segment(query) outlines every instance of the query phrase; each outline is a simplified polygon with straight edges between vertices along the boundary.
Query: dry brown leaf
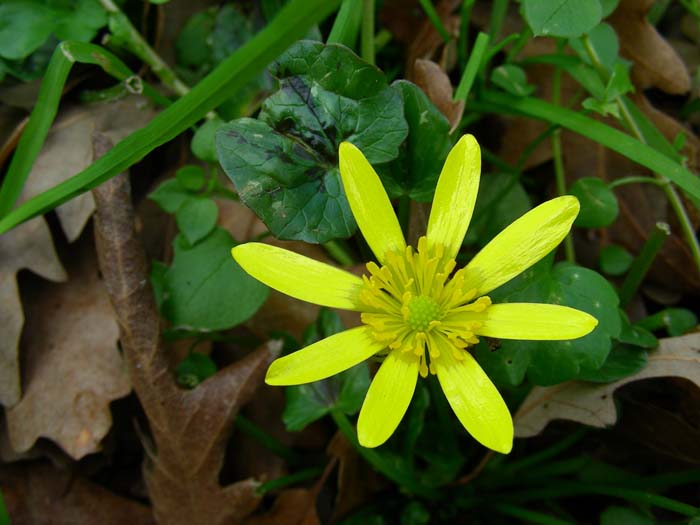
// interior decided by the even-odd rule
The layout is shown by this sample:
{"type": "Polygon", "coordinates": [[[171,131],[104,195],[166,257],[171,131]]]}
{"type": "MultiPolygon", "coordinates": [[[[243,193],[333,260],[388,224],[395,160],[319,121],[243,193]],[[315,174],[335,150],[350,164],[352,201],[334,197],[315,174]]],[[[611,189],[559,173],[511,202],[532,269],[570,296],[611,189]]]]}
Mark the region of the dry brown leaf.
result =
{"type": "Polygon", "coordinates": [[[316,499],[317,495],[315,490],[301,489],[289,489],[281,492],[274,501],[272,509],[266,513],[261,515],[249,518],[245,521],[245,525],[320,525],[320,521],[316,509],[316,499]]]}
{"type": "Polygon", "coordinates": [[[64,281],[67,277],[64,269],[56,254],[48,227],[43,218],[37,218],[22,224],[0,236],[0,324],[3,328],[3,336],[0,340],[0,404],[9,407],[17,403],[21,395],[19,362],[18,361],[18,344],[24,320],[24,316],[17,286],[16,273],[22,269],[27,269],[47,279],[55,281],[64,281]]]}
{"type": "Polygon", "coordinates": [[[615,29],[619,38],[621,55],[633,61],[632,72],[633,83],[642,90],[651,87],[655,87],[671,94],[684,94],[690,90],[691,82],[686,66],[673,48],[657,31],[647,20],[646,15],[655,0],[621,0],[617,8],[608,20],[615,29]]]}
{"type": "Polygon", "coordinates": [[[77,459],[99,450],[100,442],[111,426],[110,402],[130,393],[130,385],[123,362],[117,347],[118,328],[109,299],[99,277],[95,258],[89,249],[82,249],[73,255],[74,264],[69,269],[70,280],[66,283],[43,286],[26,300],[27,320],[23,341],[24,363],[23,377],[25,388],[21,401],[7,411],[7,421],[10,443],[16,452],[25,452],[41,437],[49,438],[58,444],[72,457],[77,459]]]}
{"type": "Polygon", "coordinates": [[[67,472],[61,472],[46,464],[33,463],[15,467],[3,467],[0,473],[0,487],[13,525],[150,525],[155,524],[149,508],[139,503],[117,495],[96,484],[67,472]]]}
{"type": "Polygon", "coordinates": [[[464,101],[453,101],[453,87],[447,73],[436,63],[429,60],[419,59],[415,61],[414,70],[414,76],[413,81],[425,92],[428,97],[446,117],[451,125],[450,132],[454,131],[460,123],[464,110],[465,105],[464,101]]]}
{"type": "MultiPolygon", "coordinates": [[[[93,133],[99,132],[107,136],[116,143],[134,130],[144,126],[156,114],[144,97],[130,96],[118,101],[77,106],[63,111],[53,124],[40,153],[26,182],[24,196],[28,198],[51,188],[83,170],[95,160],[92,139],[93,133]]],[[[91,194],[87,192],[70,200],[56,209],[62,228],[70,243],[77,239],[94,210],[94,202],[91,194]]]]}
{"type": "MultiPolygon", "coordinates": [[[[245,480],[221,487],[219,476],[235,417],[240,407],[250,399],[262,380],[268,364],[280,350],[281,342],[271,342],[222,370],[190,391],[179,389],[168,367],[168,360],[160,340],[160,320],[149,285],[147,264],[141,243],[136,233],[128,176],[121,174],[92,191],[97,204],[95,232],[100,264],[120,325],[122,347],[134,387],[148,419],[154,447],[148,447],[149,456],[144,473],[157,522],[169,525],[221,525],[239,522],[256,508],[261,498],[256,493],[257,484],[254,480],[245,480]]],[[[104,137],[97,137],[96,149],[103,149],[104,137]]]]}
{"type": "Polygon", "coordinates": [[[572,381],[549,387],[534,387],[519,409],[514,418],[516,437],[528,437],[538,435],[550,421],[557,419],[571,420],[595,427],[604,427],[612,425],[617,421],[617,415],[613,395],[618,388],[631,382],[657,377],[679,377],[687,379],[700,386],[700,332],[679,337],[662,339],[658,348],[650,354],[647,366],[636,374],[608,384],[600,384],[578,381],[572,381]]]}

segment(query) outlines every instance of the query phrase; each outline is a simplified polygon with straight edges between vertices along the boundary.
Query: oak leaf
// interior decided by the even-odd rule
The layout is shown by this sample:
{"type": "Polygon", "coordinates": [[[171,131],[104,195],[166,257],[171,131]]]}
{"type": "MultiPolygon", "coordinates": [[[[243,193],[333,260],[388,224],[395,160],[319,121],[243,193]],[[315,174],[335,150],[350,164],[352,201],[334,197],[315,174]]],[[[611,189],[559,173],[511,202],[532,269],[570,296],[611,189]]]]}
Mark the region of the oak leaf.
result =
{"type": "Polygon", "coordinates": [[[659,377],[679,377],[687,379],[700,387],[700,332],[679,337],[662,339],[657,350],[650,354],[647,366],[638,373],[608,384],[601,384],[578,381],[571,381],[549,387],[534,387],[520,407],[514,418],[516,436],[521,437],[535,436],[541,432],[551,420],[565,419],[600,428],[612,425],[617,421],[617,413],[613,396],[616,390],[629,383],[645,379],[659,377]]]}

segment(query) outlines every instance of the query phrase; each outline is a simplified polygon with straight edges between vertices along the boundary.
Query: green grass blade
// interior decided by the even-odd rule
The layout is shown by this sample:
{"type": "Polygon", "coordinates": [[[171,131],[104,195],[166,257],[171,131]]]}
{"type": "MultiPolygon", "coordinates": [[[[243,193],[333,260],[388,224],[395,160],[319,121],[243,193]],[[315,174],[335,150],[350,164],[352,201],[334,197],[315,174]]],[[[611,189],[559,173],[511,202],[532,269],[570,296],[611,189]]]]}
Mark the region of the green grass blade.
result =
{"type": "Polygon", "coordinates": [[[475,43],[455,93],[453,99],[466,101],[479,69],[480,68],[489,43],[489,38],[487,34],[480,32],[477,36],[475,43]]]}
{"type": "Polygon", "coordinates": [[[53,188],[36,196],[0,219],[0,234],[21,223],[45,212],[98,185],[128,168],[159,146],[171,140],[202,118],[254,78],[268,64],[284,51],[292,43],[305,35],[308,28],[322,20],[337,7],[339,0],[290,0],[270,24],[236,52],[223,62],[189,92],[158,115],[146,126],[126,137],[105,155],[83,171],[53,188]]]}
{"type": "MultiPolygon", "coordinates": [[[[121,60],[111,53],[95,45],[81,42],[62,42],[56,48],[51,58],[35,105],[7,172],[0,193],[0,217],[8,213],[12,208],[19,197],[25,182],[38,155],[57,113],[63,88],[70,70],[75,62],[98,65],[106,72],[118,80],[123,81],[135,75],[121,60]]],[[[144,93],[161,105],[169,105],[170,101],[159,94],[147,84],[142,83],[144,93]]]]}
{"type": "Polygon", "coordinates": [[[475,111],[493,113],[522,115],[560,125],[607,147],[667,178],[694,197],[700,198],[700,179],[679,163],[653,148],[620,131],[574,111],[534,98],[521,98],[493,91],[484,92],[480,100],[472,102],[471,109],[475,111]]]}

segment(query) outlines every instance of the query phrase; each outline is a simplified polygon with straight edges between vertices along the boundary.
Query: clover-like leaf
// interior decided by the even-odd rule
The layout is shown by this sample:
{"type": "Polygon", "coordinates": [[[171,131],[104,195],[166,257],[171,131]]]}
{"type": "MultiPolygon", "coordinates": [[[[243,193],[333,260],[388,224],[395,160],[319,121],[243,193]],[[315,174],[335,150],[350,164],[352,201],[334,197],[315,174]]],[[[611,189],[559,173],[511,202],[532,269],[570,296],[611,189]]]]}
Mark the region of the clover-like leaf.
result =
{"type": "Polygon", "coordinates": [[[287,239],[297,239],[309,242],[322,242],[354,233],[356,226],[341,185],[338,168],[338,147],[342,141],[349,141],[358,146],[373,165],[388,162],[397,157],[408,132],[401,99],[397,92],[389,87],[383,73],[373,66],[363,61],[345,47],[310,41],[300,41],[287,51],[271,68],[271,72],[279,81],[279,90],[265,100],[258,119],[242,118],[222,126],[217,133],[217,153],[223,169],[232,180],[243,202],[255,211],[276,237],[287,239]]]}
{"type": "Polygon", "coordinates": [[[482,364],[489,374],[498,382],[517,384],[522,380],[525,372],[534,383],[544,385],[554,384],[578,377],[584,374],[589,375],[603,366],[613,345],[613,339],[619,336],[621,328],[617,294],[608,281],[595,271],[567,263],[559,263],[550,270],[552,258],[548,257],[512,281],[490,294],[495,302],[522,302],[560,304],[584,311],[594,316],[600,323],[590,334],[578,339],[562,341],[514,341],[506,340],[498,342],[486,358],[486,350],[481,350],[482,364]]]}

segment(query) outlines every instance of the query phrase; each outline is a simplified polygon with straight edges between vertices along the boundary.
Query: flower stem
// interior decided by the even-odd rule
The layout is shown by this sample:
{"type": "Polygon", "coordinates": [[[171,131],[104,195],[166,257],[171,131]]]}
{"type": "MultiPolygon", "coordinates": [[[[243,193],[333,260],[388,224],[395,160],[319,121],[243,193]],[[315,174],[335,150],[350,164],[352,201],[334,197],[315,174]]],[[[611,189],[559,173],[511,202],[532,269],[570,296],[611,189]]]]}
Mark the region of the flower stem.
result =
{"type": "Polygon", "coordinates": [[[299,463],[299,458],[295,451],[291,449],[244,416],[239,414],[235,421],[236,427],[242,432],[261,444],[266,448],[285,460],[291,464],[295,464],[299,463]]]}
{"type": "Polygon", "coordinates": [[[323,473],[323,467],[312,467],[289,475],[280,477],[261,484],[256,491],[259,495],[291,485],[292,485],[315,478],[323,473]]]}
{"type": "Polygon", "coordinates": [[[375,64],[375,19],[375,4],[374,0],[363,0],[363,12],[361,30],[361,54],[362,58],[371,64],[375,64]]]}
{"type": "Polygon", "coordinates": [[[641,284],[658,252],[671,232],[668,224],[661,222],[657,222],[652,233],[643,246],[639,254],[633,262],[621,287],[619,293],[621,307],[625,307],[634,295],[641,284]]]}
{"type": "MultiPolygon", "coordinates": [[[[552,150],[557,190],[558,195],[562,196],[566,194],[566,184],[561,141],[561,130],[558,128],[552,132],[552,150]]],[[[554,72],[553,79],[553,84],[552,103],[559,107],[561,100],[561,69],[557,67],[554,72]]],[[[572,234],[569,232],[564,240],[565,257],[568,262],[575,263],[575,254],[572,234]]]]}
{"type": "Polygon", "coordinates": [[[342,265],[347,266],[353,265],[356,262],[343,242],[338,240],[332,240],[321,244],[332,258],[342,265]]]}
{"type": "Polygon", "coordinates": [[[639,183],[640,184],[650,184],[661,187],[665,184],[656,178],[641,176],[630,176],[617,179],[608,183],[608,188],[612,189],[626,185],[631,184],[639,183]]]}
{"type": "Polygon", "coordinates": [[[117,5],[111,0],[99,0],[101,5],[109,14],[109,27],[114,36],[124,43],[131,52],[145,62],[164,84],[170,88],[178,95],[182,96],[188,93],[189,89],[177,76],[164,60],[156,53],[117,5]]]}

